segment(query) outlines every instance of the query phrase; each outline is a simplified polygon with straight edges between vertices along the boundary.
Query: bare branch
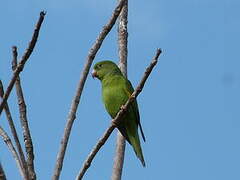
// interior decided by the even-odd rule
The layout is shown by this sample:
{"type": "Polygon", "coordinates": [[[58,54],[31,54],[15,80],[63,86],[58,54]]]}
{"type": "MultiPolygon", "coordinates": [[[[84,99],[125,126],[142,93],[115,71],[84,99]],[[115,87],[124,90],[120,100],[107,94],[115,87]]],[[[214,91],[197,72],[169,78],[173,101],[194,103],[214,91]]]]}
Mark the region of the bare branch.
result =
{"type": "MultiPolygon", "coordinates": [[[[16,129],[11,115],[9,107],[7,101],[4,107],[6,115],[9,125],[10,128],[16,145],[18,152],[20,156],[20,160],[21,160],[20,162],[23,169],[24,175],[25,173],[26,177],[28,177],[28,173],[26,163],[25,157],[20,143],[16,129]]],[[[4,94],[4,90],[3,85],[1,79],[0,81],[0,94],[1,98],[2,98],[4,94]]]]}
{"type": "Polygon", "coordinates": [[[112,123],[109,128],[105,131],[104,135],[100,138],[98,142],[89,154],[83,165],[82,169],[79,172],[76,178],[76,180],[81,180],[83,177],[85,173],[90,166],[92,161],[97,153],[103,145],[104,145],[108,138],[111,134],[112,132],[115,128],[116,127],[115,124],[112,123]]]}
{"type": "Polygon", "coordinates": [[[22,166],[21,165],[20,159],[13,145],[11,140],[7,134],[0,125],[0,136],[1,136],[8,147],[14,158],[16,162],[21,175],[24,178],[22,179],[27,179],[27,178],[24,173],[23,170],[22,166]]]}
{"type": "MultiPolygon", "coordinates": [[[[34,168],[34,156],[33,145],[29,127],[27,117],[27,111],[25,102],[23,92],[21,85],[21,81],[19,76],[18,76],[15,82],[16,92],[17,93],[19,109],[21,126],[22,126],[24,140],[27,158],[27,168],[29,175],[30,180],[35,180],[36,178],[36,174],[34,168]]],[[[17,48],[15,45],[12,49],[13,54],[12,69],[14,72],[17,67],[17,48]]]]}
{"type": "MultiPolygon", "coordinates": [[[[121,12],[119,16],[118,29],[118,38],[119,58],[119,66],[123,74],[127,77],[127,60],[128,48],[127,50],[128,36],[127,26],[128,20],[128,0],[126,0],[126,1],[121,12]]],[[[125,150],[126,143],[125,139],[119,131],[117,131],[117,138],[116,145],[115,156],[114,160],[112,176],[112,180],[121,180],[122,171],[123,167],[125,150]]]]}
{"type": "Polygon", "coordinates": [[[97,53],[100,48],[103,41],[112,28],[116,21],[120,13],[122,8],[125,1],[126,0],[121,0],[118,4],[113,13],[108,23],[104,26],[102,30],[98,36],[95,42],[91,48],[86,59],[86,62],[80,77],[80,80],[77,86],[77,90],[72,102],[68,116],[68,117],[64,131],[63,138],[62,136],[60,148],[58,153],[56,162],[53,177],[52,175],[52,180],[58,180],[62,169],[63,163],[64,158],[69,138],[71,131],[72,126],[76,117],[76,113],[80,100],[83,88],[92,63],[97,53]]]}
{"type": "Polygon", "coordinates": [[[122,10],[119,16],[118,29],[118,46],[119,62],[119,66],[123,74],[127,77],[127,64],[128,48],[127,50],[128,36],[127,26],[128,20],[128,0],[125,1],[127,2],[125,2],[122,10]]]}
{"type": "Polygon", "coordinates": [[[112,176],[112,178],[110,179],[115,180],[121,180],[123,166],[124,160],[124,156],[126,143],[125,139],[122,135],[118,129],[117,133],[117,137],[116,146],[114,162],[112,176]]]}
{"type": "Polygon", "coordinates": [[[46,13],[42,11],[40,14],[40,16],[35,28],[34,31],[31,41],[29,43],[28,47],[25,51],[25,52],[20,61],[16,69],[13,74],[13,76],[7,88],[2,101],[0,105],[0,115],[1,115],[3,108],[5,104],[6,103],[9,96],[17,78],[20,73],[23,69],[25,64],[33,51],[34,48],[37,41],[38,37],[42,22],[43,22],[45,14],[46,13]]]}
{"type": "Polygon", "coordinates": [[[6,176],[1,163],[0,161],[0,180],[6,180],[6,176]]]}
{"type": "Polygon", "coordinates": [[[112,121],[111,124],[105,132],[104,134],[99,140],[96,145],[93,149],[89,154],[83,165],[82,169],[79,172],[76,178],[76,180],[81,180],[83,177],[85,173],[90,166],[92,161],[96,155],[97,153],[107,140],[110,135],[114,129],[115,128],[119,125],[123,116],[127,110],[129,106],[137,97],[142,90],[147,79],[152,71],[152,70],[157,63],[158,62],[158,58],[162,51],[160,50],[162,49],[157,49],[156,55],[155,56],[149,66],[147,67],[143,77],[142,78],[139,84],[128,100],[125,104],[120,110],[116,116],[112,121]]]}

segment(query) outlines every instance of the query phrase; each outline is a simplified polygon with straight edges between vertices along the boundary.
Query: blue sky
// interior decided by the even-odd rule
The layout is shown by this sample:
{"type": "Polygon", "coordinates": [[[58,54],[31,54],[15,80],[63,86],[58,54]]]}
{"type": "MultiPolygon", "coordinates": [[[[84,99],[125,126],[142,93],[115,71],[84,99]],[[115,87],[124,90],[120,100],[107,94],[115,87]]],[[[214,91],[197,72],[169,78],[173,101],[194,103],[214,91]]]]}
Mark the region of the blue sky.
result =
{"type": "MultiPolygon", "coordinates": [[[[134,86],[139,82],[146,67],[155,53],[156,48],[160,47],[164,50],[159,63],[149,78],[143,91],[138,98],[142,123],[147,141],[142,144],[147,167],[142,168],[131,147],[127,144],[123,175],[123,179],[206,180],[240,180],[240,147],[239,143],[240,133],[240,113],[239,109],[240,101],[240,64],[238,51],[240,36],[239,8],[240,2],[236,0],[185,0],[181,1],[167,0],[152,0],[147,2],[143,1],[129,1],[129,38],[128,75],[134,86]]],[[[0,34],[1,43],[0,54],[0,77],[6,87],[11,77],[11,46],[16,45],[19,49],[19,54],[22,55],[32,34],[33,27],[41,10],[46,10],[47,14],[41,30],[39,40],[35,49],[21,76],[27,105],[29,122],[31,127],[36,159],[35,163],[38,179],[49,179],[52,175],[57,153],[70,106],[83,65],[89,49],[102,27],[108,20],[117,1],[108,0],[104,1],[90,0],[34,0],[23,0],[21,1],[5,1],[1,3],[0,20],[1,25],[0,34]]],[[[99,81],[88,78],[84,89],[69,143],[64,163],[61,179],[74,179],[87,155],[109,124],[110,118],[106,112],[101,101],[101,90],[99,81]]],[[[114,132],[106,144],[97,155],[84,179],[109,179],[111,175],[115,146],[116,132],[114,132]]],[[[111,59],[118,62],[116,26],[106,39],[96,57],[95,62],[105,59],[111,59]]],[[[2,140],[0,144],[1,149],[0,158],[9,179],[20,179],[15,162],[2,140]]],[[[14,90],[8,100],[14,120],[19,128],[17,103],[14,90]]],[[[8,131],[5,114],[1,118],[2,125],[8,131]]]]}

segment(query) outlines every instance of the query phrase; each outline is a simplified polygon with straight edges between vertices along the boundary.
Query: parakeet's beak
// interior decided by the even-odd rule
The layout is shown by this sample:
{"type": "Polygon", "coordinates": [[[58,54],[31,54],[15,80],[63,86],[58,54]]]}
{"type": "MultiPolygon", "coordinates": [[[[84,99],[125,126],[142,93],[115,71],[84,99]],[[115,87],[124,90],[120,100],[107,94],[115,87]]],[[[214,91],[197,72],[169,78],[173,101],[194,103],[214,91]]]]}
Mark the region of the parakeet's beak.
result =
{"type": "Polygon", "coordinates": [[[93,78],[97,77],[97,70],[96,72],[93,68],[92,74],[91,72],[93,78]]]}

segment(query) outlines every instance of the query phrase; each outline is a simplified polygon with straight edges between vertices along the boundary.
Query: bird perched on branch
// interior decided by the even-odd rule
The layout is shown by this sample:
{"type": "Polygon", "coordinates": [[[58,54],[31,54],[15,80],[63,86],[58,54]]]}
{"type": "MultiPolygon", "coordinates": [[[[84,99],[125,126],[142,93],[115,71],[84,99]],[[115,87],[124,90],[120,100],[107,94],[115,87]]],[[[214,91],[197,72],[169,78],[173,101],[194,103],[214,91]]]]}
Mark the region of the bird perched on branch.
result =
{"type": "MultiPolygon", "coordinates": [[[[134,90],[129,80],[123,76],[122,72],[114,62],[110,61],[102,61],[95,64],[92,72],[92,76],[97,78],[101,81],[102,87],[102,98],[106,109],[112,118],[116,118],[115,117],[120,109],[127,101],[133,92],[134,90]]],[[[140,121],[140,117],[138,107],[137,101],[135,99],[130,105],[128,109],[120,123],[117,127],[121,133],[133,148],[137,157],[139,158],[143,166],[145,166],[145,163],[140,143],[138,132],[138,127],[140,127],[140,131],[143,139],[145,142],[145,138],[140,121]]]]}

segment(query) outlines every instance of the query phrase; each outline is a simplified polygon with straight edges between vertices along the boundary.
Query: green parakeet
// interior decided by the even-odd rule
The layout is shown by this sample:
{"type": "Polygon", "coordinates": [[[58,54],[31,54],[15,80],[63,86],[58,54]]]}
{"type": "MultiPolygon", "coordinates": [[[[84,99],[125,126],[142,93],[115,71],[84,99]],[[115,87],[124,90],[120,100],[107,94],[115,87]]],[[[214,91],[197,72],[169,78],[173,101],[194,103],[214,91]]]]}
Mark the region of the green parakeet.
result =
{"type": "MultiPolygon", "coordinates": [[[[129,80],[125,78],[118,67],[114,62],[110,61],[102,61],[95,64],[93,69],[92,76],[97,78],[101,81],[102,87],[102,98],[106,109],[112,118],[116,118],[115,117],[123,104],[124,105],[131,95],[134,90],[129,80]]],[[[125,138],[132,146],[137,156],[140,160],[143,166],[145,166],[145,163],[140,143],[138,132],[138,127],[140,127],[140,131],[143,139],[145,142],[145,137],[141,126],[139,113],[137,101],[135,100],[130,105],[122,120],[118,128],[121,133],[125,138]]]]}

